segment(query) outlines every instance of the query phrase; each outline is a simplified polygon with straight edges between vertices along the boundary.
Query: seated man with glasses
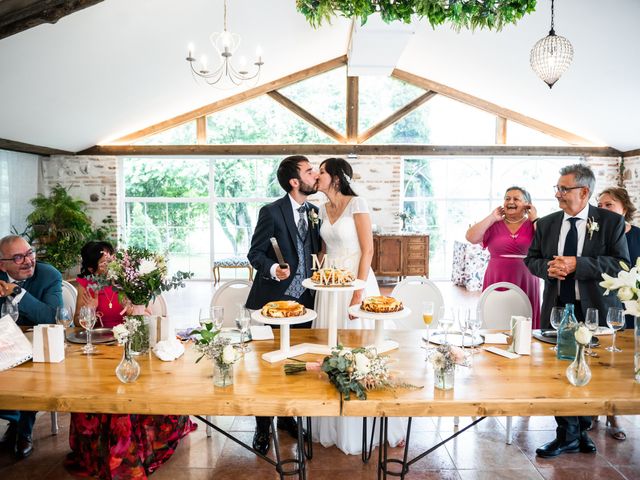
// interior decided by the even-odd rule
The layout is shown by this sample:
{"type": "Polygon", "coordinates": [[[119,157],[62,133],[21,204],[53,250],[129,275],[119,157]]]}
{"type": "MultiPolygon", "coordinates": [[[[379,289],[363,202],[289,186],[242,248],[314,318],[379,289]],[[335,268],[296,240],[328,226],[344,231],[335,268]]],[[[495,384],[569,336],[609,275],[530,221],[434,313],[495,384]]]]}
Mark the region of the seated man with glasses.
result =
{"type": "MultiPolygon", "coordinates": [[[[55,268],[48,264],[36,261],[35,254],[32,248],[21,236],[9,235],[0,239],[0,307],[6,302],[11,302],[17,306],[19,314],[17,324],[27,326],[55,323],[56,308],[63,305],[62,294],[62,276],[55,268]]],[[[26,411],[0,411],[0,418],[9,420],[9,427],[0,441],[0,449],[10,449],[20,459],[28,456],[33,452],[32,433],[36,412],[26,411]]]]}

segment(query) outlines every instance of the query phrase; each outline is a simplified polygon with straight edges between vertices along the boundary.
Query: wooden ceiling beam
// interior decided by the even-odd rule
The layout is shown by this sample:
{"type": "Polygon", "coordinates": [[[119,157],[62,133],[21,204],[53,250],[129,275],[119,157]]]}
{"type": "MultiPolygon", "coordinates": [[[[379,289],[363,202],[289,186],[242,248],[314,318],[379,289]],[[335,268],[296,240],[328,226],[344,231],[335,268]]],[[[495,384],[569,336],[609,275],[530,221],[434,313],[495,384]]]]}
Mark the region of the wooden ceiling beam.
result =
{"type": "Polygon", "coordinates": [[[359,104],[359,77],[347,76],[346,101],[346,135],[348,143],[356,143],[358,139],[359,104]]]}
{"type": "Polygon", "coordinates": [[[29,144],[5,139],[0,139],[0,149],[45,156],[56,155],[75,155],[75,153],[70,151],[55,149],[47,147],[29,144]]]}
{"type": "Polygon", "coordinates": [[[84,153],[90,155],[143,156],[227,156],[256,155],[288,155],[293,154],[316,155],[355,155],[380,156],[384,155],[403,156],[581,156],[620,157],[620,151],[607,147],[546,147],[536,146],[532,147],[522,146],[458,146],[436,145],[366,145],[344,144],[289,144],[285,145],[183,145],[179,146],[169,145],[111,146],[95,146],[84,153]]]}
{"type": "Polygon", "coordinates": [[[638,149],[637,149],[626,151],[622,153],[622,157],[625,158],[631,157],[640,156],[640,148],[638,149]]]}
{"type": "Polygon", "coordinates": [[[220,100],[199,108],[129,134],[108,143],[110,145],[120,145],[129,144],[140,139],[163,131],[211,114],[225,109],[268,93],[285,87],[345,65],[348,58],[344,55],[328,61],[297,72],[226,98],[220,100]]]}
{"type": "Polygon", "coordinates": [[[21,0],[23,1],[0,2],[0,39],[2,39],[45,23],[54,24],[60,19],[75,12],[92,6],[104,0],[75,0],[71,1],[59,0],[21,0]]]}
{"type": "Polygon", "coordinates": [[[272,91],[267,93],[271,98],[313,126],[340,143],[346,143],[346,138],[334,129],[288,98],[277,91],[272,91]]]}
{"type": "Polygon", "coordinates": [[[358,143],[361,144],[378,133],[407,115],[417,108],[425,103],[436,95],[438,94],[432,91],[428,91],[393,113],[388,117],[364,132],[358,138],[358,143]]]}
{"type": "Polygon", "coordinates": [[[496,116],[495,139],[495,143],[498,145],[505,145],[507,142],[507,118],[500,116],[496,116]]]}
{"type": "Polygon", "coordinates": [[[580,146],[594,146],[594,143],[587,139],[564,130],[534,119],[463,92],[414,74],[396,68],[392,73],[392,76],[398,79],[427,90],[431,90],[455,100],[507,119],[554,137],[573,145],[580,146]]]}

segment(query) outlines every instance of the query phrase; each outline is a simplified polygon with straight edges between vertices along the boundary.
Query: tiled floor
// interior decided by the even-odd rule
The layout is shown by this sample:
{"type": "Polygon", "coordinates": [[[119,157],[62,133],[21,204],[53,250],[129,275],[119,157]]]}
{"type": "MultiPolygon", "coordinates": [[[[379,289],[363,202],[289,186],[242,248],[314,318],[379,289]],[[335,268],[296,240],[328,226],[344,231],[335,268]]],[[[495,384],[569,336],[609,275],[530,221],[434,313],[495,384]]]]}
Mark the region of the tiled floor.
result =
{"type": "MultiPolygon", "coordinates": [[[[615,480],[622,479],[640,479],[640,416],[620,417],[620,423],[629,437],[623,442],[615,441],[605,433],[604,416],[591,434],[598,447],[597,455],[575,454],[546,460],[535,457],[535,448],[552,439],[555,433],[555,423],[552,417],[513,418],[514,440],[512,445],[505,445],[505,418],[488,418],[457,437],[411,467],[406,479],[491,480],[566,479],[570,480],[591,479],[615,480]]],[[[156,480],[247,479],[278,479],[273,467],[215,432],[211,438],[206,437],[204,425],[200,425],[198,429],[182,441],[173,457],[151,477],[156,480]]],[[[7,452],[0,452],[0,480],[38,479],[74,479],[64,468],[63,462],[68,450],[68,414],[59,414],[60,433],[51,436],[49,414],[40,414],[34,432],[35,452],[30,458],[15,463],[7,452]]],[[[372,461],[365,465],[358,456],[346,456],[334,447],[328,448],[315,444],[313,458],[308,465],[308,480],[365,480],[377,478],[376,467],[377,450],[373,452],[372,461]]],[[[170,314],[183,319],[181,323],[187,326],[197,322],[199,308],[209,303],[213,289],[208,282],[191,282],[186,289],[166,296],[170,314]]],[[[410,456],[417,454],[439,442],[456,431],[452,418],[420,418],[413,421],[410,456]]],[[[215,422],[247,443],[251,442],[255,423],[252,417],[215,417],[215,422]]],[[[439,285],[447,304],[462,304],[474,307],[478,296],[442,281],[439,285]]],[[[292,441],[284,434],[281,440],[284,452],[292,452],[292,441]]],[[[471,419],[461,417],[459,428],[468,425],[471,419]]],[[[400,455],[401,449],[392,449],[394,455],[400,455]]],[[[5,426],[0,424],[0,434],[4,433],[5,426]]]]}

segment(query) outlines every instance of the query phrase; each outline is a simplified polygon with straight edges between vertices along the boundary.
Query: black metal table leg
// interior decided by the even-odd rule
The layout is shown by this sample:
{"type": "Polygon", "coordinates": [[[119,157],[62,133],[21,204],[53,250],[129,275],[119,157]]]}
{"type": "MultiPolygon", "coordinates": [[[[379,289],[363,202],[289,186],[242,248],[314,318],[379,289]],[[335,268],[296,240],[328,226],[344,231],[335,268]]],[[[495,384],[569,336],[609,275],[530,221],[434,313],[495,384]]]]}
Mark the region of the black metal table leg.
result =
{"type": "Polygon", "coordinates": [[[366,464],[370,460],[372,452],[373,444],[375,436],[375,431],[377,419],[376,417],[373,417],[373,424],[372,428],[371,439],[367,447],[367,439],[368,435],[367,430],[367,424],[368,420],[367,417],[363,417],[362,424],[363,424],[362,437],[362,462],[366,464]]]}
{"type": "Polygon", "coordinates": [[[281,460],[279,442],[275,422],[273,418],[270,427],[273,434],[274,451],[277,460],[275,461],[257,451],[253,448],[207,420],[203,416],[196,415],[195,417],[225,436],[269,463],[275,467],[281,479],[282,480],[286,477],[297,475],[300,480],[306,480],[306,476],[305,445],[302,440],[302,417],[297,417],[299,437],[297,447],[297,458],[281,460]],[[288,469],[289,465],[293,468],[288,469]]]}

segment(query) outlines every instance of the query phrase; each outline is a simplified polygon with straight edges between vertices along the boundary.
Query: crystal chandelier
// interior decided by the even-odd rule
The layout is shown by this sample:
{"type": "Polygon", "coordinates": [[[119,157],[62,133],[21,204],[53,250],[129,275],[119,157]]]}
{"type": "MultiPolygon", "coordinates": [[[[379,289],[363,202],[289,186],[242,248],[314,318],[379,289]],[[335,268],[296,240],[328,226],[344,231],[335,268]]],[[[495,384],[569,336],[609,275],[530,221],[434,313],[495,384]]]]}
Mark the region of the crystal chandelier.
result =
{"type": "Polygon", "coordinates": [[[224,28],[222,32],[215,32],[210,35],[210,40],[218,54],[217,65],[213,69],[209,69],[206,55],[202,55],[199,62],[195,57],[193,46],[189,46],[187,59],[193,74],[202,79],[208,84],[224,86],[224,84],[240,85],[244,81],[255,79],[257,80],[263,63],[262,58],[262,52],[260,46],[256,50],[256,60],[253,64],[255,68],[251,67],[254,71],[250,73],[245,56],[239,57],[237,67],[232,64],[231,59],[241,43],[240,35],[227,31],[227,1],[224,0],[224,28]]]}
{"type": "Polygon", "coordinates": [[[554,0],[551,0],[551,27],[549,35],[539,40],[533,47],[530,54],[530,64],[535,73],[551,88],[567,69],[571,63],[574,51],[570,42],[564,37],[556,35],[554,28],[554,0]]]}

